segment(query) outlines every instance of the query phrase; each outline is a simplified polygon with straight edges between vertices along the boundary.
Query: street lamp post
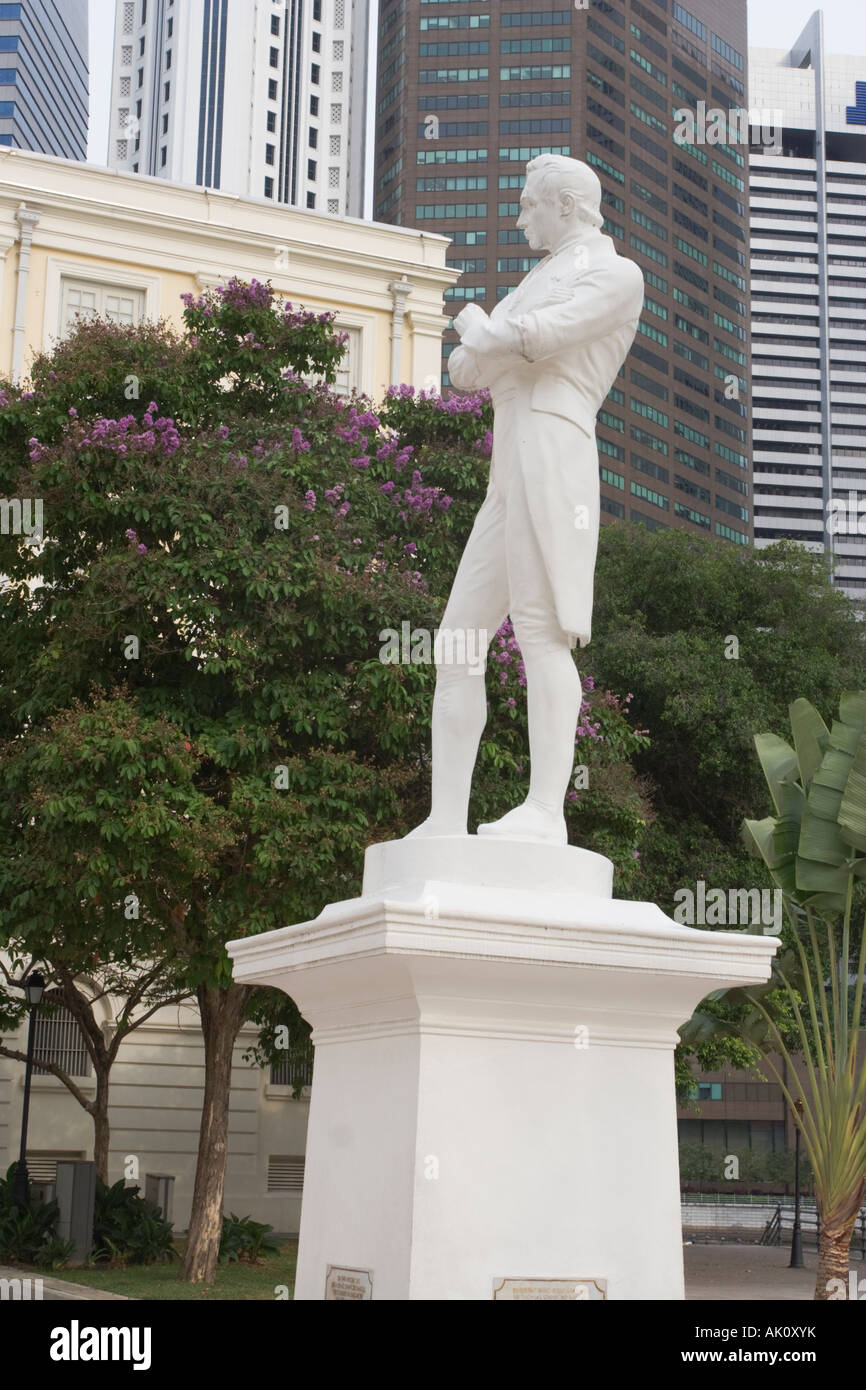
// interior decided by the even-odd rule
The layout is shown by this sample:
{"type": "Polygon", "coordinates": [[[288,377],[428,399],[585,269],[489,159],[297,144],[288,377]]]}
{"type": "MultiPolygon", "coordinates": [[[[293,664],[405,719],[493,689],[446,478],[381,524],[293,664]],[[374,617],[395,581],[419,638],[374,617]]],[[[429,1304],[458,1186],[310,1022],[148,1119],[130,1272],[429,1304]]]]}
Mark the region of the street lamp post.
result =
{"type": "MultiPolygon", "coordinates": [[[[789,1268],[803,1268],[804,1266],[800,1217],[800,1144],[801,1132],[798,1118],[796,1122],[795,1139],[795,1207],[789,1268]]],[[[803,1111],[803,1101],[799,1099],[794,1102],[798,1117],[803,1111]]]]}
{"type": "Polygon", "coordinates": [[[38,972],[30,972],[21,983],[24,990],[29,1009],[29,1019],[27,1053],[19,1160],[16,1170],[13,1192],[16,1203],[21,1208],[27,1207],[29,1196],[29,1179],[26,1163],[26,1152],[31,1083],[35,1045],[36,1021],[37,1011],[43,995],[45,984],[43,976],[38,972]]]}

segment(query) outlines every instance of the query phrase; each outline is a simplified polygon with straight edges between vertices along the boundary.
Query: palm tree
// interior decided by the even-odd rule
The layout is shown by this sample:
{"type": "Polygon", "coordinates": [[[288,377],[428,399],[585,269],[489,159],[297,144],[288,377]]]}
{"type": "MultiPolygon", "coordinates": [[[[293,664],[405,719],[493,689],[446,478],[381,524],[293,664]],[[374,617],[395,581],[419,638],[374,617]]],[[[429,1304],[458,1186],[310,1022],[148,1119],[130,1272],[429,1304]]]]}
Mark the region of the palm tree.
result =
{"type": "Polygon", "coordinates": [[[813,1171],[821,1228],[815,1298],[840,1297],[840,1283],[847,1297],[850,1240],[866,1186],[866,1048],[860,1048],[866,944],[866,921],[861,926],[856,968],[852,973],[852,913],[856,879],[866,878],[866,690],[842,694],[838,717],[829,731],[815,708],[803,698],[789,706],[794,747],[771,733],[756,734],[755,743],[777,814],[759,821],[745,820],[741,834],[751,853],[760,855],[782,894],[795,945],[777,964],[772,987],[782,985],[792,1009],[798,1046],[789,1045],[762,999],[753,991],[746,991],[767,1027],[759,1045],[780,1084],[800,1130],[813,1171]],[[787,1075],[780,1073],[772,1053],[788,1062],[787,1075]],[[803,1056],[803,1075],[793,1067],[793,1052],[803,1056]]]}

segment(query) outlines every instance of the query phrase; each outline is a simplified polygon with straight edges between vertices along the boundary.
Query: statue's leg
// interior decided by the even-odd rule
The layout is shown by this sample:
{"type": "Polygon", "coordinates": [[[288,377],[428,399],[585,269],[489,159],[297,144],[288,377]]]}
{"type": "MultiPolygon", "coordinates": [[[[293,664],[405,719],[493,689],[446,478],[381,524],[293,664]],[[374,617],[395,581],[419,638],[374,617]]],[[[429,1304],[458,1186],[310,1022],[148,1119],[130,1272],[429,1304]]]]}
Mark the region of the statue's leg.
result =
{"type": "Polygon", "coordinates": [[[480,827],[478,833],[567,844],[563,804],[573,769],[576,728],[582,699],[580,678],[573,659],[569,638],[557,621],[554,597],[529,513],[522,479],[515,469],[508,505],[507,547],[511,598],[510,614],[526,672],[531,773],[527,801],[497,821],[480,827]]]}
{"type": "Polygon", "coordinates": [[[491,491],[481,508],[463,554],[442,621],[436,653],[437,675],[432,717],[432,791],[430,816],[405,838],[466,834],[471,781],[479,744],[487,716],[485,670],[487,647],[508,613],[508,586],[505,547],[505,506],[501,498],[491,491]]]}

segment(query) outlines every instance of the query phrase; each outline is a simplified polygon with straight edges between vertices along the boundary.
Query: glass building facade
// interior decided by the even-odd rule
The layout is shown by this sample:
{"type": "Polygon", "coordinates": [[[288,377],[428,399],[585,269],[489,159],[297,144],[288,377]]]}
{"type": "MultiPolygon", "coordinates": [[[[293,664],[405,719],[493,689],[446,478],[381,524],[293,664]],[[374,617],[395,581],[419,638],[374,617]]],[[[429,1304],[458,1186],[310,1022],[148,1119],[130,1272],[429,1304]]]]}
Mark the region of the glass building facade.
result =
{"type": "Polygon", "coordinates": [[[79,160],[86,159],[88,116],[88,0],[67,0],[61,5],[52,0],[21,0],[17,3],[0,3],[0,145],[79,160]]]}

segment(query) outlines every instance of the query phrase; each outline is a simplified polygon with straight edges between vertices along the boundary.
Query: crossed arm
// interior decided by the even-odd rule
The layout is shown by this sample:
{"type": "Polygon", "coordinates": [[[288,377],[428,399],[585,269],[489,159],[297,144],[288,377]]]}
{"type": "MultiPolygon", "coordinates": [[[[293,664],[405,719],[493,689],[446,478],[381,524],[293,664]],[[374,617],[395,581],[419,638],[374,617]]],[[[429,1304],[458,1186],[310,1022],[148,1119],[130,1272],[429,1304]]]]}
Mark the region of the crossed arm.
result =
{"type": "Polygon", "coordinates": [[[449,372],[453,383],[459,389],[470,390],[489,385],[501,372],[520,361],[533,362],[554,356],[565,348],[587,344],[612,331],[639,314],[643,300],[643,277],[634,262],[622,262],[613,275],[607,266],[582,279],[571,297],[562,302],[540,308],[518,318],[490,318],[478,305],[470,304],[455,319],[454,326],[461,338],[461,345],[454,349],[449,360],[449,372]]]}

